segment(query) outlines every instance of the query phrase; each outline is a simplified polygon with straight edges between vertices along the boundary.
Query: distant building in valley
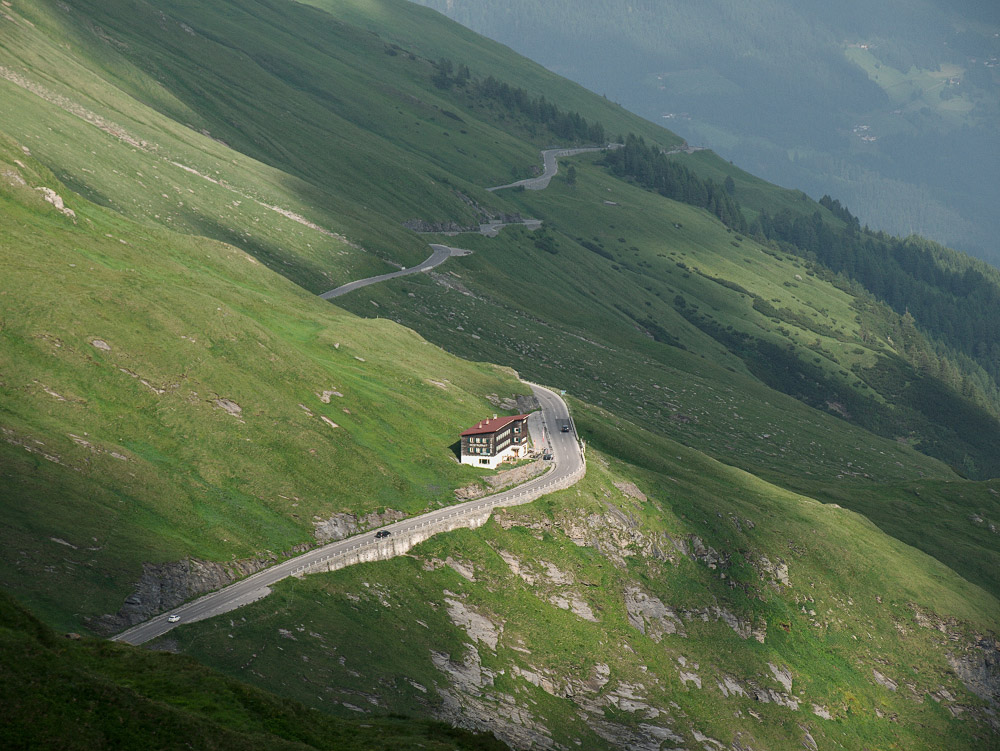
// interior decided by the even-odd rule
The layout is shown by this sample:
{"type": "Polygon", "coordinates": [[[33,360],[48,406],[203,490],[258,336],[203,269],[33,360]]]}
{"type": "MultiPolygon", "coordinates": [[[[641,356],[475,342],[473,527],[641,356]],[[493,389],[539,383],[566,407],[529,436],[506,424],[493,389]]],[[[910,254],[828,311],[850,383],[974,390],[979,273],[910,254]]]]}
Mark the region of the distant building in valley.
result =
{"type": "Polygon", "coordinates": [[[461,463],[494,469],[504,461],[515,460],[526,455],[528,447],[528,432],[527,427],[528,413],[512,416],[494,417],[482,421],[475,426],[461,433],[461,463]]]}

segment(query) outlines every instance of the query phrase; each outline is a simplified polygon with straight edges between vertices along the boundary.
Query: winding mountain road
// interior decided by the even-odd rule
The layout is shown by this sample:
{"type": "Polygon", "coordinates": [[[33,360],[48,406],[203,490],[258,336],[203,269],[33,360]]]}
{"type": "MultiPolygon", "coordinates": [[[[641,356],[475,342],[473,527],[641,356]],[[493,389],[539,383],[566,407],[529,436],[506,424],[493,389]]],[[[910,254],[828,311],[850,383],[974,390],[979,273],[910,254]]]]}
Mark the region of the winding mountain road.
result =
{"type": "Polygon", "coordinates": [[[382,559],[401,554],[390,549],[394,542],[409,535],[426,539],[427,528],[450,526],[473,526],[476,518],[498,507],[519,505],[528,503],[545,494],[572,485],[585,472],[585,461],[565,403],[559,395],[544,387],[529,383],[541,407],[540,411],[532,414],[527,424],[535,446],[546,449],[554,456],[547,473],[517,487],[494,495],[439,509],[326,545],[270,567],[221,589],[192,601],[114,636],[112,640],[139,645],[163,635],[175,627],[223,614],[267,596],[272,585],[290,576],[300,576],[320,566],[334,567],[338,556],[354,563],[367,551],[369,560],[382,559]],[[572,427],[568,433],[561,432],[560,427],[563,423],[572,427]],[[378,539],[375,534],[384,530],[391,534],[378,539]],[[463,516],[469,519],[469,525],[462,524],[463,516]],[[174,623],[168,619],[173,616],[179,617],[174,623]]]}
{"type": "Polygon", "coordinates": [[[472,251],[447,246],[440,244],[430,244],[433,251],[432,255],[421,264],[405,269],[350,282],[319,295],[320,298],[328,300],[335,298],[359,288],[391,279],[416,273],[429,271],[439,265],[452,256],[461,256],[468,255],[472,251]]]}
{"type": "Polygon", "coordinates": [[[579,154],[619,148],[621,144],[610,144],[602,147],[587,147],[564,149],[548,149],[541,152],[543,160],[543,173],[538,176],[504,185],[487,188],[490,192],[498,190],[522,186],[529,190],[541,190],[547,188],[551,180],[558,172],[557,158],[572,156],[579,154]]]}
{"type": "MultiPolygon", "coordinates": [[[[350,282],[318,295],[323,299],[330,300],[360,288],[391,279],[416,273],[429,271],[438,266],[451,257],[468,255],[472,251],[432,243],[433,254],[422,264],[405,269],[350,282]]],[[[547,188],[551,180],[558,172],[557,159],[578,154],[621,148],[621,144],[612,143],[601,147],[587,147],[543,150],[541,154],[543,161],[543,172],[540,176],[485,189],[491,191],[522,186],[530,190],[541,190],[547,188]]],[[[479,232],[489,237],[496,236],[500,229],[509,225],[500,221],[480,225],[479,232]]],[[[542,221],[529,219],[519,223],[531,230],[541,228],[542,221]]]]}
{"type": "MultiPolygon", "coordinates": [[[[545,494],[572,485],[585,473],[585,460],[565,402],[553,391],[539,385],[529,384],[542,409],[528,419],[528,428],[534,444],[553,456],[551,468],[544,474],[515,488],[490,496],[443,508],[328,544],[273,566],[134,626],[115,636],[111,640],[139,645],[163,635],[177,626],[214,617],[266,597],[270,592],[270,586],[290,576],[299,576],[323,566],[336,567],[338,557],[345,559],[347,566],[369,554],[369,559],[382,559],[400,554],[392,551],[398,540],[407,536],[425,538],[429,528],[462,526],[463,516],[468,519],[468,526],[495,508],[528,503],[545,494]],[[570,426],[569,433],[559,430],[562,425],[570,426]],[[384,531],[390,533],[379,539],[375,535],[384,531]]],[[[472,251],[431,243],[432,255],[420,265],[347,283],[318,296],[330,300],[360,288],[394,278],[431,270],[453,256],[465,256],[472,251]]],[[[526,189],[539,190],[546,188],[558,169],[557,158],[620,147],[620,143],[606,146],[543,150],[543,174],[537,177],[487,189],[491,191],[523,185],[526,189]]]]}

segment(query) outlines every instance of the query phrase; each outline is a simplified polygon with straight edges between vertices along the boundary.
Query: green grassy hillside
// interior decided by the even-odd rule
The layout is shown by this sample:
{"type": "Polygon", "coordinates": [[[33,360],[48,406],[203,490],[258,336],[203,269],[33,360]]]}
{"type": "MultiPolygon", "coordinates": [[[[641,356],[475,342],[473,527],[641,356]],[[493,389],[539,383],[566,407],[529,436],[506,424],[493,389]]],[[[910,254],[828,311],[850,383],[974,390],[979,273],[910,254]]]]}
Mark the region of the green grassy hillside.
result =
{"type": "Polygon", "coordinates": [[[4,593],[0,593],[0,662],[5,676],[0,689],[5,708],[0,744],[9,749],[181,749],[186,748],[295,750],[322,749],[499,749],[504,747],[493,739],[435,723],[396,717],[362,721],[339,719],[219,675],[188,658],[162,652],[148,652],[90,639],[71,641],[56,635],[4,593]]]}
{"type": "Polygon", "coordinates": [[[956,678],[954,665],[986,656],[978,641],[1000,616],[997,601],[931,558],[886,536],[858,514],[777,488],[701,454],[579,405],[574,418],[589,442],[587,478],[576,487],[526,507],[502,512],[482,530],[437,538],[417,548],[412,557],[284,583],[270,599],[247,608],[245,620],[203,622],[176,630],[168,642],[230,674],[347,717],[359,706],[374,715],[393,707],[450,720],[463,715],[469,726],[490,730],[516,747],[555,744],[614,749],[671,740],[669,747],[693,747],[707,735],[722,747],[797,748],[809,734],[820,748],[988,748],[986,704],[956,678]]]}
{"type": "Polygon", "coordinates": [[[388,320],[365,321],[338,310],[270,271],[236,247],[138,224],[72,196],[44,167],[6,142],[0,155],[3,291],[3,390],[2,427],[4,538],[3,580],[44,616],[68,628],[83,628],[88,619],[116,611],[147,563],[174,561],[190,556],[218,561],[276,555],[313,540],[314,523],[341,512],[359,516],[391,509],[408,515],[453,502],[452,489],[475,478],[476,471],[457,465],[451,447],[459,430],[497,408],[483,397],[527,391],[508,371],[458,360],[388,320]],[[69,217],[43,199],[43,186],[65,196],[69,217]]]}
{"type": "Polygon", "coordinates": [[[1000,390],[989,360],[1000,339],[987,325],[949,331],[946,318],[988,322],[998,307],[1000,276],[948,251],[864,233],[838,203],[776,188],[707,153],[662,155],[678,138],[421,8],[401,1],[43,2],[5,6],[0,51],[0,487],[0,582],[52,626],[106,634],[315,543],[322,528],[359,529],[448,504],[482,473],[454,461],[455,433],[528,389],[514,373],[569,391],[590,463],[584,483],[472,531],[429,541],[411,557],[281,584],[272,596],[225,619],[182,628],[167,646],[333,714],[402,714],[496,732],[513,746],[692,744],[794,749],[810,738],[851,747],[988,748],[998,610],[997,555],[1000,390]],[[627,141],[620,153],[572,157],[545,191],[485,190],[537,172],[540,147],[584,145],[595,133],[627,141]],[[474,251],[432,271],[361,289],[328,304],[315,296],[346,281],[422,261],[437,240],[474,251]],[[541,230],[507,227],[496,236],[420,234],[403,226],[465,226],[522,216],[543,220],[541,230]],[[912,313],[895,305],[910,288],[921,293],[912,313]],[[673,184],[656,183],[661,159],[669,162],[673,184]],[[845,265],[834,270],[820,254],[834,248],[845,265]]]}

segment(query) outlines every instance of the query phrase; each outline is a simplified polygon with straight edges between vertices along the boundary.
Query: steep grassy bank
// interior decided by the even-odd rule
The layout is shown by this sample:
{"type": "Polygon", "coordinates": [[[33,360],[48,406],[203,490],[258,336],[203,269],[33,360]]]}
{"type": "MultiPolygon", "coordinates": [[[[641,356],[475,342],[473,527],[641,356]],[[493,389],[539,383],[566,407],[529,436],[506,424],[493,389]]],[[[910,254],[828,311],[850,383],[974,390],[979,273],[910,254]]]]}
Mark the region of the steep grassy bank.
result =
{"type": "Polygon", "coordinates": [[[499,749],[504,747],[493,739],[435,723],[401,718],[360,721],[336,718],[219,675],[189,659],[162,652],[150,652],[92,640],[72,641],[56,635],[8,596],[0,592],[0,663],[4,676],[0,692],[5,707],[0,743],[8,749],[110,749],[119,748],[180,749],[184,748],[317,750],[324,749],[499,749]]]}

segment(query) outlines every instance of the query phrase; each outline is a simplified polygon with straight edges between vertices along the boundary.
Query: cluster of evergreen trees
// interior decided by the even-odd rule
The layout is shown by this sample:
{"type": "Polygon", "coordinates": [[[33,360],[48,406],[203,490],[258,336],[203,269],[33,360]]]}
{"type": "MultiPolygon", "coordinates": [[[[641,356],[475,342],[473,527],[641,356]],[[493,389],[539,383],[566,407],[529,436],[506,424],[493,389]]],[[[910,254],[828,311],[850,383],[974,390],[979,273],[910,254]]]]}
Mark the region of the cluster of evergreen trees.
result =
{"type": "Polygon", "coordinates": [[[435,63],[432,80],[438,88],[459,90],[481,103],[489,103],[497,106],[505,112],[522,115],[530,122],[545,127],[554,135],[565,141],[604,144],[607,137],[602,124],[589,122],[577,112],[565,112],[541,96],[533,97],[525,89],[512,86],[491,76],[484,79],[473,79],[466,65],[456,67],[449,59],[442,59],[435,63]]]}
{"type": "MultiPolygon", "coordinates": [[[[984,436],[997,428],[994,422],[971,419],[973,401],[993,415],[1000,415],[1000,275],[973,261],[921,238],[899,238],[870,230],[837,201],[825,195],[819,203],[841,222],[827,221],[819,209],[808,215],[785,209],[772,215],[763,210],[749,223],[734,198],[735,186],[729,179],[722,186],[702,179],[641,138],[630,134],[623,148],[606,153],[605,164],[615,174],[672,199],[709,210],[731,229],[755,236],[759,241],[814,262],[817,273],[849,289],[858,299],[863,337],[890,342],[913,371],[900,370],[887,361],[864,373],[867,380],[885,380],[883,370],[909,385],[893,396],[905,408],[891,416],[872,409],[869,398],[853,405],[867,418],[859,420],[866,428],[885,435],[905,434],[910,429],[926,437],[944,429],[949,439],[925,450],[972,474],[983,467],[1000,468],[961,437],[960,423],[976,424],[984,436]],[[918,396],[932,393],[936,404],[949,404],[948,419],[921,416],[928,408],[918,396]]],[[[757,375],[766,382],[809,403],[819,392],[838,393],[841,402],[851,401],[825,381],[808,375],[806,364],[791,353],[759,352],[766,345],[753,341],[748,360],[772,363],[757,375]],[[803,384],[815,382],[813,392],[803,393],[803,384]]],[[[727,345],[740,352],[740,342],[727,341],[727,345]]]]}
{"type": "Polygon", "coordinates": [[[995,383],[1000,383],[1000,285],[996,276],[976,263],[922,238],[899,238],[861,228],[858,220],[836,201],[825,196],[819,202],[845,223],[842,227],[834,227],[817,211],[808,217],[784,210],[772,216],[763,210],[750,226],[750,232],[768,240],[777,241],[788,249],[817,261],[832,271],[859,283],[876,298],[886,303],[899,314],[912,317],[921,329],[978,364],[995,383]]]}
{"type": "Polygon", "coordinates": [[[643,187],[675,200],[706,209],[715,215],[727,226],[739,232],[747,232],[747,222],[737,202],[723,186],[719,186],[709,179],[701,179],[684,166],[669,158],[658,146],[647,144],[643,138],[630,133],[622,148],[607,152],[604,162],[616,176],[630,178],[643,187]]]}

